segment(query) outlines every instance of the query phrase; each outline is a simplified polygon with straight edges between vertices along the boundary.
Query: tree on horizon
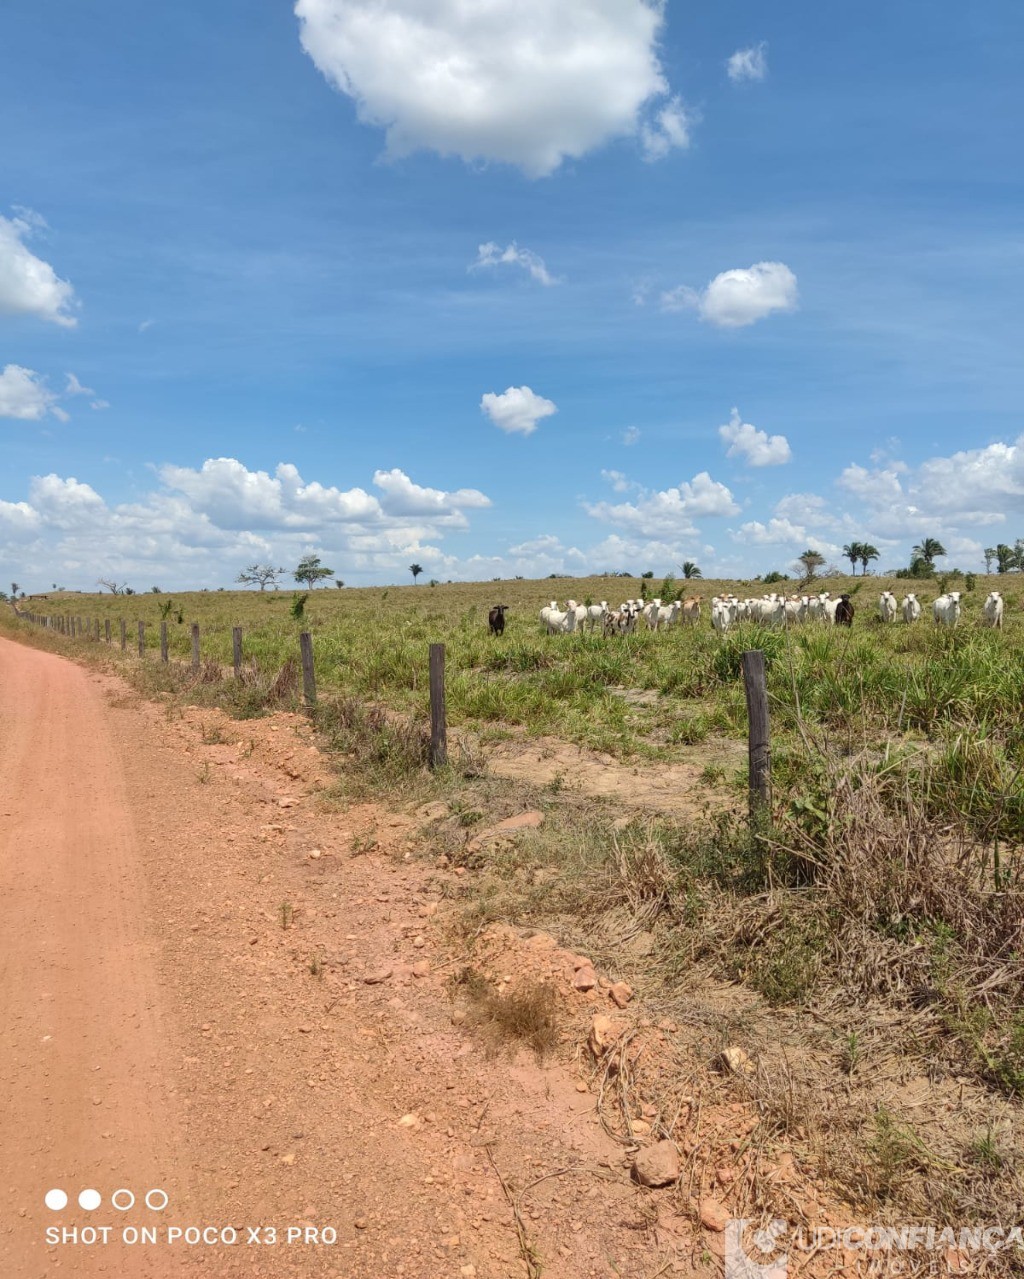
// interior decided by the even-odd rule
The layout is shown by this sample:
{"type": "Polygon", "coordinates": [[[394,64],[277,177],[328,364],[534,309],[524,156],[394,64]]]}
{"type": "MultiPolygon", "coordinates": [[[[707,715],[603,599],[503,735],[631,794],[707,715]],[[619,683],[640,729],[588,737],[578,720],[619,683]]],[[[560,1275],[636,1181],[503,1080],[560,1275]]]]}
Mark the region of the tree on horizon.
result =
{"type": "Polygon", "coordinates": [[[296,581],[308,585],[311,589],[315,588],[316,584],[326,578],[334,578],[334,569],[322,565],[320,557],[313,554],[307,554],[300,561],[298,566],[293,575],[296,581]]]}
{"type": "Polygon", "coordinates": [[[424,571],[421,565],[414,563],[409,566],[409,569],[413,577],[414,583],[420,574],[424,571]]]}
{"type": "Polygon", "coordinates": [[[255,563],[246,567],[238,574],[236,581],[245,585],[258,585],[261,591],[265,590],[267,585],[277,586],[277,578],[286,572],[285,568],[255,563]]]}
{"type": "Polygon", "coordinates": [[[944,547],[938,539],[928,537],[923,539],[920,543],[912,548],[913,555],[926,561],[933,566],[936,557],[945,556],[947,553],[944,547]]]}

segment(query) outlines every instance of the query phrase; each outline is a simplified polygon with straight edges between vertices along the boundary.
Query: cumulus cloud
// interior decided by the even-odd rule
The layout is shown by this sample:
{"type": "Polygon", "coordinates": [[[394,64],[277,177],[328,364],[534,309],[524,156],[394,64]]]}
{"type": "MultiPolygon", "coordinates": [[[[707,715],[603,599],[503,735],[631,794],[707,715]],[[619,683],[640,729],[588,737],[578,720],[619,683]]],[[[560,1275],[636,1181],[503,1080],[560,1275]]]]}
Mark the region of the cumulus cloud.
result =
{"type": "Polygon", "coordinates": [[[765,522],[753,521],[742,524],[738,530],[731,535],[734,541],[752,545],[773,545],[806,542],[808,537],[807,530],[802,525],[796,524],[788,519],[774,517],[765,522]]]}
{"type": "Polygon", "coordinates": [[[660,306],[666,311],[696,310],[702,319],[719,327],[732,328],[748,326],[776,312],[791,312],[798,307],[797,277],[783,262],[758,262],[749,268],[736,268],[719,273],[702,292],[684,285],[662,293],[660,306]]]}
{"type": "Polygon", "coordinates": [[[498,0],[476,3],[450,0],[296,0],[302,46],[326,79],[355,102],[360,121],[385,129],[388,155],[399,157],[424,149],[469,161],[500,161],[518,166],[531,176],[550,175],[568,158],[580,157],[614,138],[639,137],[646,154],[654,158],[688,141],[687,117],[679,101],[672,96],[657,56],[657,43],[664,20],[664,4],[654,0],[498,0]]]}
{"type": "Polygon", "coordinates": [[[737,408],[733,406],[729,423],[719,427],[719,435],[727,445],[727,456],[741,458],[753,467],[761,467],[785,464],[791,460],[791,450],[786,437],[779,435],[770,435],[750,424],[743,423],[737,408]]]}
{"type": "Polygon", "coordinates": [[[19,315],[32,315],[65,327],[73,327],[77,320],[69,313],[75,302],[74,291],[70,283],[59,278],[51,265],[32,253],[24,241],[46,223],[35,215],[26,211],[11,219],[0,216],[0,313],[19,315]]]}
{"type": "Polygon", "coordinates": [[[692,480],[664,490],[641,490],[634,503],[583,502],[584,510],[592,517],[647,538],[672,538],[691,537],[696,534],[695,519],[711,516],[729,516],[738,514],[740,509],[729,489],[704,471],[695,476],[692,480]]]}
{"type": "Polygon", "coordinates": [[[154,469],[159,483],[135,502],[109,505],[89,483],[53,474],[32,478],[25,501],[0,501],[0,559],[21,559],[32,546],[53,570],[83,586],[91,586],[99,574],[136,581],[141,576],[175,587],[231,583],[241,564],[257,559],[291,565],[311,549],[322,549],[345,579],[403,573],[412,558],[434,571],[451,571],[457,562],[435,543],[468,527],[467,512],[488,508],[490,501],[480,490],[465,488],[448,491],[417,484],[398,467],[374,473],[374,494],[359,487],[343,488],[304,479],[292,464],[282,463],[272,473],[249,469],[235,458],[208,459],[201,467],[162,466],[154,469]]]}
{"type": "Polygon", "coordinates": [[[726,64],[729,79],[734,83],[738,83],[763,80],[767,73],[766,43],[762,42],[758,45],[738,50],[731,55],[726,64]]]}
{"type": "Polygon", "coordinates": [[[45,379],[34,371],[15,364],[8,364],[0,374],[0,418],[4,417],[24,421],[39,421],[50,412],[55,412],[56,396],[47,388],[45,379]]]}
{"type": "Polygon", "coordinates": [[[526,385],[519,387],[509,387],[503,394],[485,393],[482,397],[480,407],[496,426],[508,433],[519,433],[526,435],[533,433],[542,419],[557,413],[557,407],[552,401],[536,394],[526,385]]]}
{"type": "Polygon", "coordinates": [[[560,282],[548,270],[542,258],[528,249],[520,248],[514,241],[503,249],[494,242],[488,242],[479,246],[477,260],[469,266],[471,271],[506,265],[517,266],[526,272],[532,279],[545,286],[551,286],[560,282]]]}

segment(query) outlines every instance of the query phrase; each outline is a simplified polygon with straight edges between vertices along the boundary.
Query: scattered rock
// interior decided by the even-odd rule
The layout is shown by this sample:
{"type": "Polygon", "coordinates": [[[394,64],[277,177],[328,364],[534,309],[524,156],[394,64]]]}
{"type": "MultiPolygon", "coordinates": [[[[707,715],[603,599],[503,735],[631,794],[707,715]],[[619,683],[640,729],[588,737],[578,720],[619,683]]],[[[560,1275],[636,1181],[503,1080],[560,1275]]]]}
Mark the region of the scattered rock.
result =
{"type": "Polygon", "coordinates": [[[322,854],[321,849],[313,849],[308,852],[308,857],[315,860],[321,858],[322,854]]]}
{"type": "Polygon", "coordinates": [[[715,1232],[720,1232],[724,1231],[732,1216],[729,1210],[717,1200],[709,1198],[701,1201],[699,1209],[700,1222],[709,1230],[715,1232]]]}
{"type": "Polygon", "coordinates": [[[467,852],[472,853],[481,851],[486,844],[502,837],[524,829],[534,829],[540,826],[545,818],[540,811],[529,811],[511,817],[481,832],[469,841],[467,845],[467,852]]]}
{"type": "Polygon", "coordinates": [[[364,973],[363,978],[364,983],[370,985],[379,984],[387,980],[391,977],[393,969],[391,965],[371,969],[364,973]]]}
{"type": "Polygon", "coordinates": [[[281,1156],[280,1162],[289,1166],[295,1163],[295,1153],[288,1153],[281,1156]]]}
{"type": "Polygon", "coordinates": [[[426,945],[426,938],[422,935],[418,935],[413,939],[413,943],[414,948],[421,949],[426,945]]]}
{"type": "Polygon", "coordinates": [[[533,949],[542,950],[551,950],[555,948],[556,944],[554,937],[547,933],[543,932],[535,932],[527,938],[527,945],[533,949]]]}
{"type": "Polygon", "coordinates": [[[416,962],[412,966],[412,975],[417,978],[423,978],[429,975],[431,969],[429,961],[424,959],[416,962]]]}
{"type": "Polygon", "coordinates": [[[432,917],[437,913],[438,907],[438,903],[433,902],[422,905],[418,911],[419,918],[428,918],[432,917]]]}
{"type": "Polygon", "coordinates": [[[654,1188],[667,1186],[676,1183],[681,1173],[680,1157],[673,1142],[665,1140],[656,1143],[640,1151],[634,1160],[633,1171],[636,1180],[642,1185],[654,1188]]]}
{"type": "Polygon", "coordinates": [[[651,1131],[651,1123],[641,1119],[631,1120],[631,1126],[633,1134],[639,1136],[647,1136],[651,1131]]]}
{"type": "Polygon", "coordinates": [[[593,968],[581,968],[575,973],[572,984],[575,989],[582,992],[590,991],[596,987],[598,981],[597,976],[593,968]]]}
{"type": "Polygon", "coordinates": [[[625,1008],[633,997],[633,992],[631,987],[625,982],[617,982],[612,985],[608,991],[609,996],[618,1008],[625,1008]]]}
{"type": "Polygon", "coordinates": [[[277,802],[279,808],[286,809],[292,808],[298,806],[298,800],[290,797],[282,797],[277,802]]]}
{"type": "Polygon", "coordinates": [[[745,1050],[735,1046],[725,1048],[720,1055],[719,1061],[722,1068],[732,1074],[748,1074],[753,1072],[754,1066],[745,1050]]]}
{"type": "Polygon", "coordinates": [[[422,1122],[420,1116],[413,1112],[403,1116],[397,1121],[399,1126],[410,1129],[414,1129],[420,1127],[422,1122]]]}
{"type": "Polygon", "coordinates": [[[617,1040],[621,1032],[621,1027],[616,1024],[613,1019],[604,1014],[597,1014],[593,1020],[588,1038],[589,1046],[596,1057],[602,1056],[617,1040]]]}

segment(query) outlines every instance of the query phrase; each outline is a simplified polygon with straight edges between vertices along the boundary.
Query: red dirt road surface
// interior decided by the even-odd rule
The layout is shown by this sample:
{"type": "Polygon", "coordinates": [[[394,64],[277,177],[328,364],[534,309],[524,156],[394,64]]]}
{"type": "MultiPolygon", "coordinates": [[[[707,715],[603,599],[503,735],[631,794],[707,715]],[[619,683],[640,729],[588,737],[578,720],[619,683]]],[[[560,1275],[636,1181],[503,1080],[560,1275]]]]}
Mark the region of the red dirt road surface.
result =
{"type": "Polygon", "coordinates": [[[284,715],[236,724],[215,711],[179,710],[143,701],[125,685],[43,651],[0,640],[0,1275],[4,1279],[59,1275],[154,1279],[186,1273],[216,1279],[300,1276],[504,1279],[527,1275],[530,1251],[543,1259],[546,1278],[694,1273],[689,1263],[659,1249],[643,1197],[629,1181],[622,1150],[601,1128],[585,1072],[569,1064],[536,1065],[531,1057],[490,1060],[454,1014],[447,981],[459,962],[444,948],[444,877],[419,856],[424,835],[417,817],[367,805],[341,806],[324,794],[332,776],[302,718],[284,715]],[[68,1195],[66,1207],[47,1207],[50,1190],[68,1195]],[[98,1192],[98,1206],[79,1206],[82,1190],[98,1192]]]}

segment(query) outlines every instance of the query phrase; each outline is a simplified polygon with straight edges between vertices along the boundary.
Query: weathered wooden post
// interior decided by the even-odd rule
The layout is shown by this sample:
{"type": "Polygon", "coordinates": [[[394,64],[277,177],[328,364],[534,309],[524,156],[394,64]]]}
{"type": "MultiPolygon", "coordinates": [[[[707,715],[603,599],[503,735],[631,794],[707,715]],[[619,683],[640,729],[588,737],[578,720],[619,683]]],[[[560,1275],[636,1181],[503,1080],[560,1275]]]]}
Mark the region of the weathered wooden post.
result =
{"type": "Polygon", "coordinates": [[[166,620],[162,620],[160,624],[160,656],[162,664],[167,664],[168,660],[168,629],[166,620]]]}
{"type": "Polygon", "coordinates": [[[192,657],[191,664],[193,672],[198,674],[201,662],[200,645],[200,628],[198,622],[193,622],[191,626],[191,643],[192,657]]]}
{"type": "Polygon", "coordinates": [[[138,654],[140,658],[144,658],[145,652],[145,622],[140,620],[138,623],[138,654]]]}
{"type": "Polygon", "coordinates": [[[770,811],[771,796],[770,781],[770,722],[764,653],[759,650],[750,650],[742,653],[742,668],[748,716],[748,760],[749,810],[752,823],[759,822],[762,814],[770,811]]]}
{"type": "Polygon", "coordinates": [[[110,646],[111,640],[111,623],[110,618],[106,619],[104,624],[105,630],[105,642],[110,646]]]}
{"type": "Polygon", "coordinates": [[[429,679],[431,726],[429,765],[433,769],[445,766],[447,762],[446,713],[445,700],[445,644],[431,644],[429,651],[429,679]]]}
{"type": "Polygon", "coordinates": [[[232,630],[233,665],[234,669],[234,676],[236,680],[240,677],[242,658],[242,628],[235,625],[232,630]]]}
{"type": "Polygon", "coordinates": [[[94,630],[92,637],[94,641],[98,643],[100,638],[100,619],[95,617],[94,630]]]}
{"type": "Polygon", "coordinates": [[[312,638],[310,632],[300,632],[300,649],[303,681],[304,709],[307,713],[311,713],[316,703],[316,688],[312,638]]]}
{"type": "Polygon", "coordinates": [[[120,621],[120,646],[122,651],[126,650],[127,643],[126,632],[126,622],[123,617],[120,621]]]}

